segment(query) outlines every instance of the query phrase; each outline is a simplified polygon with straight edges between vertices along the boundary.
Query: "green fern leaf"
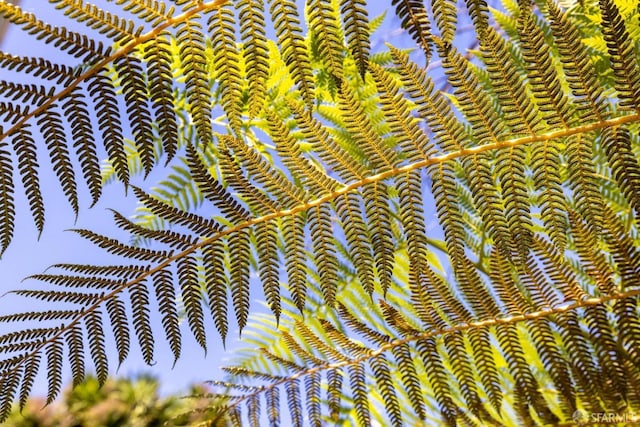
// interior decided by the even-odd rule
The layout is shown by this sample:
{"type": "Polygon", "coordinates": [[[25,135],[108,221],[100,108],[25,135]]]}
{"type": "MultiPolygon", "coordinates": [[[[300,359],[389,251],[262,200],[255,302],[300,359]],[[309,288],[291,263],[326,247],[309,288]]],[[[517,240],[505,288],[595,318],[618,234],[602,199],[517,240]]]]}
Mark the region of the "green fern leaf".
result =
{"type": "Polygon", "coordinates": [[[214,78],[218,81],[221,89],[221,103],[231,127],[238,136],[242,127],[241,112],[241,84],[239,60],[239,53],[236,43],[234,30],[235,20],[231,8],[218,8],[209,16],[208,25],[209,33],[213,35],[211,40],[213,52],[214,78]]]}
{"type": "Polygon", "coordinates": [[[300,21],[295,3],[288,0],[272,0],[270,10],[282,56],[297,86],[301,93],[303,99],[309,108],[312,108],[314,99],[314,92],[313,75],[309,61],[309,56],[304,41],[300,25],[300,21]]]}
{"type": "Polygon", "coordinates": [[[549,0],[547,4],[547,12],[549,16],[550,25],[559,53],[559,58],[562,63],[567,82],[575,98],[576,108],[581,120],[589,120],[593,119],[602,120],[606,115],[607,106],[602,87],[596,83],[597,77],[587,53],[587,48],[582,42],[578,30],[569,20],[566,14],[553,1],[549,0]]]}
{"type": "Polygon", "coordinates": [[[205,48],[205,42],[201,24],[195,18],[187,21],[183,21],[178,25],[177,38],[180,59],[185,73],[186,94],[189,105],[189,111],[193,119],[199,141],[206,145],[212,143],[211,112],[211,105],[208,74],[207,55],[205,48]]]}
{"type": "Polygon", "coordinates": [[[306,6],[309,28],[317,44],[318,55],[336,81],[342,81],[343,77],[343,57],[344,45],[342,40],[338,14],[334,8],[331,0],[306,0],[306,6]]]}
{"type": "Polygon", "coordinates": [[[243,55],[247,70],[246,77],[248,81],[249,99],[249,113],[250,117],[257,117],[262,110],[266,95],[265,83],[269,72],[269,60],[266,35],[265,31],[264,8],[264,0],[241,0],[236,5],[240,22],[240,30],[241,38],[244,44],[243,49],[243,55]]]}

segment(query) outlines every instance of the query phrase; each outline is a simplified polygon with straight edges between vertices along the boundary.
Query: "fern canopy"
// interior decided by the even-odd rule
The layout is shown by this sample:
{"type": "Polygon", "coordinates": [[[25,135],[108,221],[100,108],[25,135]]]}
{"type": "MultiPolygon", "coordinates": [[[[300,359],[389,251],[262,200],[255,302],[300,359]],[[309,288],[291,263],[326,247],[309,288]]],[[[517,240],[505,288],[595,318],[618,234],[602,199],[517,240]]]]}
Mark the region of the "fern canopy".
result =
{"type": "Polygon", "coordinates": [[[133,218],[114,211],[114,225],[132,237],[127,242],[86,229],[73,230],[121,261],[108,265],[65,263],[31,277],[40,287],[11,291],[17,298],[45,303],[48,309],[0,314],[0,421],[8,416],[14,399],[24,405],[40,370],[47,374],[49,403],[58,396],[65,375],[78,385],[92,366],[103,383],[115,361],[125,363],[133,346],[150,365],[159,349],[168,348],[176,360],[181,357],[184,339],[193,339],[205,352],[225,341],[231,329],[239,329],[251,347],[214,387],[216,411],[231,425],[353,423],[359,425],[538,425],[581,422],[584,414],[616,413],[630,420],[640,412],[640,137],[640,10],[628,0],[601,0],[571,4],[546,1],[491,4],[481,1],[392,1],[387,5],[407,34],[410,50],[376,43],[383,16],[373,17],[365,0],[262,1],[118,0],[101,8],[82,1],[49,0],[59,12],[89,28],[84,32],[53,26],[14,5],[0,0],[0,15],[31,36],[69,56],[76,67],[45,58],[1,53],[0,66],[16,79],[0,80],[0,247],[6,251],[14,234],[16,181],[18,175],[38,232],[45,226],[45,205],[38,175],[40,166],[49,162],[75,214],[80,208],[79,184],[87,186],[93,204],[101,197],[103,182],[120,181],[140,202],[133,218]],[[162,159],[168,172],[152,191],[132,184],[137,175],[147,176],[162,159]],[[271,313],[257,313],[250,302],[257,291],[271,313]]]}

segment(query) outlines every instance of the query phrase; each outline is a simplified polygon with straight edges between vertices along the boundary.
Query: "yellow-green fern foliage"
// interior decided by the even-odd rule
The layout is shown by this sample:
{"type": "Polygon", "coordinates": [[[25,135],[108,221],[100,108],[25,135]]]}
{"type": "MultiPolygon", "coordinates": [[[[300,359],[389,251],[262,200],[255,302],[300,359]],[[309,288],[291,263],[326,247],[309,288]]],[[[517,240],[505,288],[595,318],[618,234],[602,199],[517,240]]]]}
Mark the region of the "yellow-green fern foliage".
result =
{"type": "Polygon", "coordinates": [[[39,286],[12,291],[15,296],[47,306],[45,310],[0,313],[0,420],[8,417],[14,399],[25,405],[39,371],[48,377],[48,402],[56,398],[66,377],[79,384],[89,368],[104,382],[115,365],[124,364],[133,346],[150,365],[157,350],[169,349],[177,360],[187,339],[205,349],[219,348],[232,329],[239,328],[251,349],[227,369],[228,378],[215,380],[215,404],[230,425],[439,425],[549,425],[589,421],[589,414],[615,414],[630,423],[640,412],[640,162],[640,9],[630,0],[568,2],[398,1],[385,2],[387,18],[404,30],[401,48],[379,43],[384,16],[372,16],[373,3],[362,0],[213,0],[117,0],[104,2],[105,10],[81,0],[49,0],[60,14],[87,26],[85,33],[47,24],[37,15],[0,0],[0,15],[27,35],[75,60],[73,67],[54,58],[1,53],[0,66],[10,72],[0,83],[0,244],[5,251],[13,236],[16,197],[26,197],[38,232],[45,226],[44,203],[37,171],[49,162],[75,213],[79,210],[78,184],[87,185],[92,204],[100,198],[103,182],[120,181],[141,203],[134,217],[113,211],[115,226],[133,237],[127,242],[84,229],[74,231],[122,261],[106,265],[65,263],[33,276],[39,286]],[[166,175],[152,192],[133,185],[132,177],[166,166],[166,175]],[[263,299],[269,313],[250,310],[252,295],[263,299]]]}

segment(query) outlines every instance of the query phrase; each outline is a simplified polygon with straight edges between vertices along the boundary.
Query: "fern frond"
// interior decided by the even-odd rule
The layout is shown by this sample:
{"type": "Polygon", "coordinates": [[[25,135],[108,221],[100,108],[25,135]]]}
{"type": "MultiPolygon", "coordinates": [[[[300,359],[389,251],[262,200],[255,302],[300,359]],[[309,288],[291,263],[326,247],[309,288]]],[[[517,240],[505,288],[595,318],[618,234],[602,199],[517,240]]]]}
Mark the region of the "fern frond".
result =
{"type": "Polygon", "coordinates": [[[336,213],[340,216],[347,241],[349,245],[349,252],[357,271],[361,286],[370,294],[373,292],[374,286],[373,260],[367,236],[369,235],[368,228],[363,219],[363,215],[358,196],[350,194],[335,200],[335,207],[336,213]]]}
{"type": "Polygon", "coordinates": [[[103,43],[99,41],[97,42],[85,35],[69,30],[64,27],[57,27],[47,24],[36,18],[33,14],[22,11],[20,7],[12,3],[2,2],[0,5],[0,13],[4,18],[13,23],[22,26],[23,30],[34,36],[39,40],[44,39],[49,43],[51,43],[60,50],[68,53],[76,58],[80,58],[84,62],[93,62],[102,59],[110,54],[110,48],[104,48],[103,43]]]}
{"type": "Polygon", "coordinates": [[[57,9],[62,10],[65,15],[82,23],[96,30],[101,34],[113,39],[115,42],[125,44],[135,37],[139,36],[144,29],[140,26],[135,30],[133,21],[127,21],[115,15],[101,9],[91,4],[83,4],[83,0],[53,0],[57,9]]]}
{"type": "Polygon", "coordinates": [[[121,5],[124,10],[136,15],[140,19],[141,19],[155,27],[163,22],[172,18],[175,9],[172,5],[167,9],[166,3],[155,0],[117,0],[117,4],[121,5]]]}
{"type": "MultiPolygon", "coordinates": [[[[19,391],[19,407],[23,410],[25,406],[29,395],[33,386],[36,377],[40,367],[41,355],[40,353],[36,353],[25,361],[25,366],[23,378],[19,391]]],[[[6,400],[11,402],[11,399],[6,400]]]]}
{"type": "Polygon", "coordinates": [[[604,213],[604,201],[597,182],[592,141],[588,138],[581,135],[577,135],[566,140],[568,156],[569,174],[569,182],[574,194],[576,208],[589,224],[598,230],[603,221],[604,213]]]}
{"type": "Polygon", "coordinates": [[[367,12],[364,0],[340,0],[340,8],[344,24],[344,29],[347,45],[355,61],[360,75],[363,79],[368,68],[370,48],[368,12],[367,12]]]}
{"type": "Polygon", "coordinates": [[[129,171],[126,153],[122,144],[123,134],[118,104],[115,89],[111,80],[108,76],[102,73],[96,73],[89,81],[88,90],[92,98],[96,111],[96,116],[98,120],[98,127],[100,131],[105,149],[112,163],[118,178],[127,186],[129,182],[129,171]]]}
{"type": "Polygon", "coordinates": [[[155,214],[173,223],[186,226],[195,233],[199,234],[210,235],[217,233],[221,227],[214,220],[201,217],[201,216],[186,212],[172,206],[146,193],[138,187],[132,186],[133,191],[137,198],[150,210],[155,214]]]}
{"type": "Polygon", "coordinates": [[[303,189],[310,191],[315,194],[325,194],[332,191],[338,187],[338,182],[324,173],[320,168],[309,161],[302,153],[299,142],[293,137],[284,124],[274,115],[268,114],[269,128],[272,139],[276,145],[276,149],[284,164],[298,182],[302,184],[303,189]]]}
{"type": "Polygon", "coordinates": [[[379,389],[384,401],[385,409],[393,426],[402,426],[403,422],[398,400],[395,389],[393,385],[392,375],[388,366],[388,361],[384,355],[378,355],[378,356],[371,358],[369,362],[379,389]]]}
{"type": "Polygon", "coordinates": [[[469,15],[477,35],[480,37],[482,37],[486,28],[488,27],[489,23],[489,8],[485,0],[465,0],[465,4],[469,15]]]}
{"type": "Polygon", "coordinates": [[[18,56],[4,52],[0,52],[0,66],[8,70],[14,70],[23,73],[27,73],[45,80],[54,82],[57,84],[68,84],[76,78],[79,70],[63,64],[55,63],[43,58],[24,56],[18,56]]]}
{"type": "Polygon", "coordinates": [[[128,356],[130,348],[130,339],[129,324],[125,306],[123,301],[119,297],[109,298],[106,304],[106,310],[109,317],[112,328],[116,349],[118,353],[119,365],[121,365],[128,356]]]}
{"type": "Polygon", "coordinates": [[[71,128],[74,145],[86,182],[92,197],[92,206],[96,204],[102,193],[102,180],[99,161],[96,151],[96,146],[93,140],[93,129],[89,115],[86,112],[88,105],[82,92],[77,87],[67,98],[62,105],[64,115],[71,128]]]}
{"type": "Polygon", "coordinates": [[[503,119],[510,128],[513,134],[534,134],[540,129],[541,125],[535,105],[530,100],[523,79],[519,76],[514,61],[509,61],[508,47],[504,39],[493,29],[486,29],[480,43],[480,47],[487,71],[491,77],[491,81],[504,115],[503,119]]]}
{"type": "Polygon", "coordinates": [[[144,361],[149,365],[153,363],[154,343],[153,332],[150,325],[149,306],[149,296],[147,287],[144,282],[139,282],[128,288],[130,297],[132,309],[132,323],[137,335],[144,361]]]}
{"type": "Polygon", "coordinates": [[[63,350],[62,340],[57,339],[49,343],[46,350],[47,360],[47,372],[48,382],[47,403],[51,403],[59,393],[61,388],[62,380],[63,350]]]}
{"type": "Polygon", "coordinates": [[[341,35],[341,31],[338,15],[334,9],[330,0],[306,0],[306,6],[309,28],[317,44],[317,48],[320,60],[325,64],[333,77],[338,82],[342,81],[344,75],[343,70],[343,58],[344,46],[341,35]]]}
{"type": "Polygon", "coordinates": [[[301,215],[284,218],[282,228],[284,240],[285,258],[285,264],[288,280],[288,286],[295,305],[302,313],[304,310],[307,284],[305,259],[304,255],[305,225],[305,221],[301,215]]]}
{"type": "Polygon", "coordinates": [[[428,158],[430,154],[433,154],[433,146],[429,141],[423,130],[419,128],[416,121],[410,113],[410,109],[407,100],[399,96],[399,89],[397,84],[388,73],[379,66],[375,64],[371,64],[370,69],[381,96],[382,109],[385,114],[385,118],[389,124],[397,139],[400,148],[407,159],[413,161],[423,158],[428,158]]]}
{"type": "Polygon", "coordinates": [[[550,54],[550,46],[545,43],[545,34],[536,24],[530,11],[523,13],[518,19],[518,32],[522,48],[523,58],[525,62],[529,80],[533,94],[542,113],[543,118],[549,125],[554,126],[559,124],[569,128],[572,122],[570,105],[563,91],[550,54]]]}
{"type": "Polygon", "coordinates": [[[13,169],[10,154],[6,149],[8,144],[0,141],[0,217],[1,221],[0,232],[0,243],[1,245],[0,254],[4,253],[12,239],[14,230],[15,210],[13,192],[14,194],[13,173],[13,169]]]}
{"type": "Polygon", "coordinates": [[[560,150],[561,146],[554,141],[546,141],[533,147],[531,155],[533,157],[532,161],[533,177],[536,190],[540,191],[541,217],[546,229],[551,239],[560,250],[563,250],[566,244],[566,230],[568,225],[565,213],[567,210],[560,172],[561,170],[560,150]]]}
{"type": "Polygon", "coordinates": [[[615,82],[615,86],[619,100],[618,104],[621,109],[635,109],[636,112],[640,112],[640,64],[638,60],[637,49],[630,40],[623,20],[616,4],[610,0],[599,0],[602,19],[602,30],[609,54],[615,82]]]}
{"type": "Polygon", "coordinates": [[[201,290],[198,279],[198,269],[197,262],[194,256],[187,256],[180,259],[177,265],[178,279],[180,286],[182,299],[187,316],[188,323],[191,331],[198,343],[206,353],[207,348],[206,341],[206,335],[204,325],[204,318],[203,309],[201,304],[202,296],[201,290]]]}
{"type": "Polygon", "coordinates": [[[144,261],[159,261],[172,255],[166,251],[159,251],[135,247],[123,244],[115,239],[111,239],[89,230],[79,229],[74,229],[73,231],[100,247],[115,255],[122,255],[127,257],[144,261]]]}
{"type": "Polygon", "coordinates": [[[174,357],[174,363],[180,357],[181,351],[181,334],[179,324],[179,320],[176,305],[176,298],[172,275],[170,271],[166,269],[161,269],[152,274],[152,280],[154,284],[155,293],[158,309],[162,317],[162,323],[167,341],[174,357]]]}
{"type": "Polygon", "coordinates": [[[431,339],[426,339],[422,340],[417,340],[416,347],[418,353],[421,357],[425,370],[429,375],[427,376],[441,412],[448,425],[456,425],[455,419],[458,409],[453,401],[450,387],[446,379],[447,375],[438,351],[435,340],[431,339]]]}
{"type": "Polygon", "coordinates": [[[264,214],[268,212],[278,212],[278,203],[269,197],[262,191],[251,183],[240,168],[230,151],[225,146],[221,146],[219,152],[219,156],[220,166],[224,180],[234,189],[238,192],[242,199],[253,211],[264,214]]]}
{"type": "Polygon", "coordinates": [[[377,271],[377,276],[379,277],[384,295],[391,285],[394,261],[394,251],[393,236],[391,230],[391,221],[392,213],[390,209],[387,186],[383,181],[363,188],[363,195],[366,214],[370,224],[371,242],[374,248],[374,255],[377,271]]]}
{"type": "MultiPolygon", "coordinates": [[[[431,38],[431,26],[427,12],[423,2],[412,0],[393,0],[392,5],[396,6],[396,15],[401,19],[401,25],[411,36],[415,40],[417,44],[424,52],[427,62],[430,60],[432,47],[431,38]]],[[[431,5],[435,19],[441,31],[441,38],[447,42],[450,42],[453,35],[449,27],[452,20],[455,24],[455,16],[450,14],[450,8],[445,5],[446,0],[435,0],[431,5]]]]}
{"type": "Polygon", "coordinates": [[[240,332],[246,324],[248,316],[250,303],[249,296],[249,265],[250,255],[249,236],[246,230],[241,230],[230,235],[229,240],[229,249],[234,255],[230,263],[230,287],[233,304],[240,332]]]}
{"type": "Polygon", "coordinates": [[[241,110],[241,81],[239,59],[240,54],[236,45],[234,25],[235,19],[231,8],[219,8],[210,15],[208,21],[208,30],[212,37],[211,41],[213,52],[214,77],[218,82],[221,92],[221,103],[231,127],[238,136],[242,127],[241,110]]]}
{"type": "MultiPolygon", "coordinates": [[[[147,64],[147,75],[149,97],[153,110],[164,152],[167,156],[166,164],[170,162],[175,155],[178,147],[178,124],[174,108],[173,83],[173,78],[171,66],[171,59],[170,44],[166,37],[167,33],[162,33],[157,37],[151,40],[144,46],[144,59],[147,64]]],[[[134,3],[127,7],[137,7],[134,3]]],[[[161,8],[165,8],[163,2],[161,8]]]]}
{"type": "Polygon", "coordinates": [[[361,102],[352,88],[347,82],[343,82],[339,91],[339,103],[344,119],[344,126],[353,138],[356,144],[362,148],[370,163],[370,168],[376,171],[388,170],[394,166],[397,162],[397,153],[391,149],[389,145],[376,131],[370,118],[366,113],[361,102]]]}
{"type": "Polygon", "coordinates": [[[207,55],[205,48],[205,41],[201,25],[195,18],[188,21],[180,22],[176,35],[179,48],[179,54],[185,74],[186,94],[189,105],[188,109],[193,119],[199,141],[206,145],[212,143],[211,110],[211,94],[209,86],[207,55]]]}
{"type": "Polygon", "coordinates": [[[306,46],[302,34],[300,20],[295,3],[289,0],[272,0],[270,10],[282,56],[297,86],[306,105],[311,109],[314,103],[314,92],[313,75],[306,46]]]}
{"type": "Polygon", "coordinates": [[[601,142],[606,154],[608,162],[612,170],[612,174],[616,181],[621,191],[631,206],[635,211],[637,217],[640,217],[640,165],[636,157],[633,153],[631,143],[629,131],[623,127],[606,128],[602,133],[601,142]]]}
{"type": "Polygon", "coordinates": [[[143,75],[142,62],[138,59],[132,56],[122,56],[116,60],[114,64],[117,72],[122,79],[122,89],[126,104],[127,111],[136,147],[140,156],[145,173],[145,176],[149,174],[155,162],[155,158],[153,138],[153,133],[151,125],[151,115],[147,107],[148,101],[148,96],[143,75]]]}
{"type": "Polygon", "coordinates": [[[78,215],[79,209],[79,204],[75,174],[68,151],[62,119],[58,112],[52,108],[47,110],[37,117],[37,123],[40,127],[41,132],[45,137],[45,141],[48,148],[53,169],[57,176],[61,186],[76,216],[78,215]]]}
{"type": "Polygon", "coordinates": [[[333,233],[331,222],[331,213],[327,205],[321,205],[313,208],[308,211],[308,222],[312,242],[315,261],[320,279],[320,284],[325,303],[330,306],[334,306],[338,283],[337,270],[338,260],[332,239],[333,233]]]}
{"type": "MultiPolygon", "coordinates": [[[[242,161],[242,165],[246,168],[250,177],[262,186],[285,206],[292,206],[305,200],[306,196],[303,191],[292,182],[272,165],[254,148],[248,146],[242,141],[231,137],[221,136],[221,141],[223,145],[233,149],[233,153],[235,158],[242,161]]],[[[296,144],[290,140],[290,135],[282,125],[273,124],[272,131],[276,133],[291,144],[296,144]]],[[[280,120],[273,116],[269,116],[272,120],[276,121],[280,120]]]]}
{"type": "Polygon", "coordinates": [[[279,322],[281,310],[279,272],[279,263],[277,247],[278,228],[276,223],[269,222],[257,225],[255,230],[256,242],[259,260],[259,274],[262,284],[266,301],[272,312],[275,316],[277,322],[279,322]]]}
{"type": "Polygon", "coordinates": [[[240,33],[243,44],[243,53],[245,65],[247,70],[246,77],[248,81],[249,99],[249,117],[257,117],[262,110],[266,95],[266,89],[265,85],[269,70],[269,61],[265,29],[264,8],[264,0],[241,0],[236,5],[240,22],[240,33]]]}
{"type": "Polygon", "coordinates": [[[13,136],[12,143],[14,151],[18,156],[18,167],[22,180],[23,186],[29,202],[31,213],[39,235],[41,235],[44,226],[45,216],[44,203],[40,186],[40,182],[38,174],[38,165],[36,153],[37,148],[36,143],[28,126],[24,126],[17,131],[13,136]]]}
{"type": "Polygon", "coordinates": [[[280,405],[279,388],[270,388],[266,393],[267,414],[270,425],[280,425],[280,405]]]}
{"type": "Polygon", "coordinates": [[[562,63],[567,82],[576,100],[576,108],[582,120],[596,119],[601,120],[606,116],[607,108],[606,100],[603,96],[603,88],[596,83],[597,78],[588,55],[586,46],[582,42],[578,30],[554,1],[548,0],[546,4],[549,17],[549,22],[559,53],[559,58],[562,63]]]}
{"type": "Polygon", "coordinates": [[[335,171],[345,182],[354,181],[362,178],[365,174],[364,168],[360,165],[354,162],[350,154],[335,141],[324,126],[299,104],[289,101],[287,104],[294,114],[298,126],[303,134],[306,141],[311,144],[314,152],[316,152],[325,163],[328,170],[335,171]]]}

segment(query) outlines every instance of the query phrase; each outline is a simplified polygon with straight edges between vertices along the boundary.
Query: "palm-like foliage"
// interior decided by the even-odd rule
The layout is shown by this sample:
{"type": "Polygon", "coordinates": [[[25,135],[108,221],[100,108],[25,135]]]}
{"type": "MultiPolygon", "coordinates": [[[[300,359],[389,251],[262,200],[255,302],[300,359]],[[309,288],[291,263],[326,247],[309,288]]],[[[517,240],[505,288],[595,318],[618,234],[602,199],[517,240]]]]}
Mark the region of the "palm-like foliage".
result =
{"type": "Polygon", "coordinates": [[[608,0],[573,6],[570,13],[552,1],[512,4],[491,12],[484,1],[467,1],[461,15],[450,1],[392,2],[403,26],[427,58],[438,57],[440,73],[413,63],[408,53],[390,46],[386,52],[371,52],[370,32],[373,26],[364,1],[308,1],[305,15],[290,1],[199,2],[117,1],[122,13],[137,15],[136,23],[79,2],[50,0],[66,14],[107,37],[110,48],[85,35],[47,25],[16,7],[0,1],[0,13],[32,34],[83,60],[83,67],[71,68],[40,59],[2,54],[1,65],[45,80],[42,86],[3,81],[1,110],[7,126],[0,139],[0,188],[3,248],[9,244],[13,231],[14,155],[37,228],[44,226],[44,206],[37,177],[36,147],[41,140],[71,204],[77,210],[77,183],[70,153],[73,146],[94,201],[101,195],[97,159],[102,151],[109,157],[112,175],[129,186],[143,205],[136,221],[114,212],[116,225],[136,237],[133,245],[83,229],[75,232],[124,260],[118,266],[63,264],[32,278],[57,287],[14,291],[17,295],[52,303],[51,310],[3,315],[0,322],[39,322],[0,336],[1,415],[5,417],[15,396],[24,402],[41,367],[47,371],[50,401],[60,392],[65,355],[75,382],[83,378],[86,352],[103,382],[109,373],[108,334],[112,333],[119,364],[128,357],[133,333],[145,360],[152,363],[159,326],[176,360],[182,350],[180,299],[189,332],[206,351],[210,319],[224,341],[232,318],[241,330],[248,324],[253,272],[262,284],[266,303],[281,325],[261,340],[261,353],[228,370],[231,376],[219,396],[231,424],[258,423],[263,413],[272,425],[279,425],[280,408],[287,407],[293,425],[310,424],[350,419],[366,426],[378,418],[394,425],[439,422],[450,424],[549,424],[570,420],[575,411],[630,413],[640,410],[640,319],[638,315],[640,180],[638,125],[640,118],[640,85],[638,9],[629,2],[608,0]],[[162,155],[178,157],[174,172],[155,195],[129,184],[131,173],[148,172],[162,155]],[[479,45],[473,56],[459,50],[456,29],[470,21],[479,45]],[[433,204],[445,243],[426,226],[433,204]],[[276,41],[266,40],[265,21],[274,25],[276,41]],[[433,80],[446,76],[446,91],[437,90],[433,80]],[[104,151],[94,144],[93,133],[102,136],[104,151]],[[152,311],[160,313],[161,325],[152,324],[152,311]],[[185,106],[188,116],[176,114],[176,107],[185,106]]]}

